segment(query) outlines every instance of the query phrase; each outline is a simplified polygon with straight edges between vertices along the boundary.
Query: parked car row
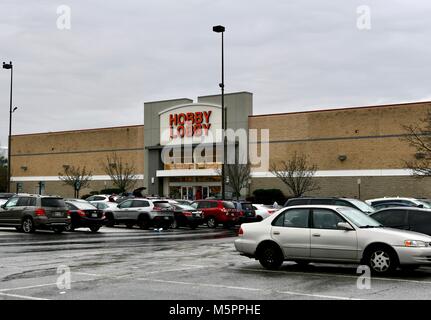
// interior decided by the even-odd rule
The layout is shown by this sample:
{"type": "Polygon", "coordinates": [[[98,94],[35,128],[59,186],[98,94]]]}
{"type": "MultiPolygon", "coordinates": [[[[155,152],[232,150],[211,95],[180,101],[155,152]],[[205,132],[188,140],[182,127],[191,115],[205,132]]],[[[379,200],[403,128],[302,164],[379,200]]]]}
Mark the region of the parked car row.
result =
{"type": "Polygon", "coordinates": [[[200,200],[194,201],[166,199],[154,197],[142,198],[137,198],[130,196],[118,203],[118,199],[108,195],[93,195],[85,200],[79,199],[64,199],[60,197],[28,194],[0,194],[0,198],[6,198],[0,209],[0,226],[14,227],[18,230],[29,233],[33,232],[37,229],[49,229],[59,233],[66,231],[73,231],[79,228],[87,228],[96,233],[104,225],[111,227],[118,225],[125,225],[128,229],[138,225],[141,229],[158,228],[173,228],[186,227],[194,229],[201,225],[205,224],[210,228],[215,228],[221,225],[227,228],[243,223],[260,221],[270,216],[276,210],[260,205],[254,205],[250,202],[244,201],[200,200]]]}

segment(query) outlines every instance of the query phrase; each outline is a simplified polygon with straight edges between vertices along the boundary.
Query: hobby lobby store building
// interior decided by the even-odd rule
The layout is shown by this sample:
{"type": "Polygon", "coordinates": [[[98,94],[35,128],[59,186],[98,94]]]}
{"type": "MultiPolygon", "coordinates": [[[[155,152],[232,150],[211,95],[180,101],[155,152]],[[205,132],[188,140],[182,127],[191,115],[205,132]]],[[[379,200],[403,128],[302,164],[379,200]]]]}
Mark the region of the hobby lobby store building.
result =
{"type": "MultiPolygon", "coordinates": [[[[81,195],[90,192],[114,187],[110,178],[104,171],[104,161],[114,154],[134,166],[137,179],[135,187],[147,187],[145,193],[191,199],[215,196],[221,192],[220,168],[223,157],[218,151],[222,142],[215,133],[221,126],[221,95],[199,96],[196,101],[186,98],[144,103],[144,124],[118,127],[17,135],[12,136],[11,160],[12,166],[11,190],[20,192],[54,194],[72,197],[74,188],[64,185],[58,176],[67,166],[86,167],[93,175],[90,186],[80,191],[81,195]],[[184,148],[195,148],[203,138],[216,135],[213,145],[215,153],[201,161],[185,154],[184,148]],[[173,149],[166,154],[166,145],[173,149]],[[167,155],[173,161],[163,161],[167,155]]],[[[258,140],[248,142],[250,148],[263,143],[259,141],[261,129],[269,129],[266,153],[271,164],[289,159],[295,152],[306,154],[310,163],[317,165],[316,180],[321,188],[310,195],[360,197],[364,199],[383,196],[400,196],[431,197],[431,182],[427,179],[415,179],[404,167],[404,161],[414,159],[416,151],[401,138],[406,135],[402,125],[417,124],[431,107],[431,102],[384,105],[274,114],[253,115],[253,94],[248,92],[238,92],[225,95],[227,127],[233,129],[258,130],[258,140]]],[[[245,196],[260,188],[279,188],[288,196],[290,191],[267,169],[253,168],[248,187],[243,190],[245,196]]]]}

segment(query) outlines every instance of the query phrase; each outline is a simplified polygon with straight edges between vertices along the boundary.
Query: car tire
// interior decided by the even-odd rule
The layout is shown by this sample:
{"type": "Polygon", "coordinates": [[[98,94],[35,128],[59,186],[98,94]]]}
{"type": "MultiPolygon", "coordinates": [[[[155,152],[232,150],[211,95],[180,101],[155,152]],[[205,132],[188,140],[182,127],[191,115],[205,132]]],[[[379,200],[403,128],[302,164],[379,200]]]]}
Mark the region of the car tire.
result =
{"type": "Polygon", "coordinates": [[[283,257],[281,250],[275,245],[267,245],[260,250],[259,257],[259,261],[262,266],[267,269],[271,270],[275,270],[279,268],[282,264],[284,260],[283,257]]]}
{"type": "Polygon", "coordinates": [[[215,218],[216,217],[209,217],[207,220],[207,226],[212,229],[218,228],[217,227],[218,223],[217,222],[215,218]]]}
{"type": "Polygon", "coordinates": [[[75,231],[75,227],[71,224],[70,224],[65,227],[65,231],[70,232],[71,232],[75,231]]]}
{"type": "Polygon", "coordinates": [[[366,253],[365,259],[365,263],[370,269],[373,274],[380,275],[385,275],[390,274],[395,271],[398,265],[398,259],[395,252],[389,248],[385,246],[379,246],[371,249],[366,253]]]}
{"type": "Polygon", "coordinates": [[[92,233],[95,233],[99,231],[100,227],[101,226],[93,226],[89,227],[89,228],[92,233]]]}
{"type": "Polygon", "coordinates": [[[148,217],[144,216],[140,216],[142,217],[139,217],[138,222],[138,226],[141,228],[139,229],[148,230],[150,226],[150,222],[148,217]]]}
{"type": "Polygon", "coordinates": [[[105,223],[107,227],[114,227],[116,223],[115,219],[113,215],[113,213],[109,212],[105,214],[106,219],[106,223],[105,223]]]}
{"type": "Polygon", "coordinates": [[[28,217],[27,217],[23,219],[21,227],[24,233],[33,233],[35,232],[35,228],[34,223],[32,218],[28,217]]]}

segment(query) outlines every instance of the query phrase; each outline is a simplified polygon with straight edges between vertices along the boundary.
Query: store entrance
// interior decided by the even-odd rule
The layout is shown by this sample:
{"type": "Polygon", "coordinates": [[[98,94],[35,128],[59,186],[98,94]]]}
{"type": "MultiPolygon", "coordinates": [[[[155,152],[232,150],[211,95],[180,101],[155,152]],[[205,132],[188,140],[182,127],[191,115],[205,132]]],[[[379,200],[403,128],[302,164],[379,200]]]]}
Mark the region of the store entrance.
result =
{"type": "Polygon", "coordinates": [[[221,186],[212,186],[192,185],[187,186],[169,186],[169,196],[172,198],[177,199],[194,200],[198,200],[205,199],[209,197],[216,197],[220,194],[221,190],[221,186]]]}

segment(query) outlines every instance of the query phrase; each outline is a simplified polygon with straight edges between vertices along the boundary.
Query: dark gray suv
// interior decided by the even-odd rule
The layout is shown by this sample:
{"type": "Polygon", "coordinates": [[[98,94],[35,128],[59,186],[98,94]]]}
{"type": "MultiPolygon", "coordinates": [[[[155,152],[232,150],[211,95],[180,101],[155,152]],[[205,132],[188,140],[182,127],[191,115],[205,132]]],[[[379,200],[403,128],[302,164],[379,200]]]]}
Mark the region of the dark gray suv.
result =
{"type": "Polygon", "coordinates": [[[10,198],[6,203],[1,206],[0,213],[0,227],[14,227],[18,230],[27,233],[32,233],[37,229],[45,229],[52,230],[57,233],[62,233],[71,222],[65,202],[61,197],[52,196],[30,195],[17,195],[10,198]]]}

